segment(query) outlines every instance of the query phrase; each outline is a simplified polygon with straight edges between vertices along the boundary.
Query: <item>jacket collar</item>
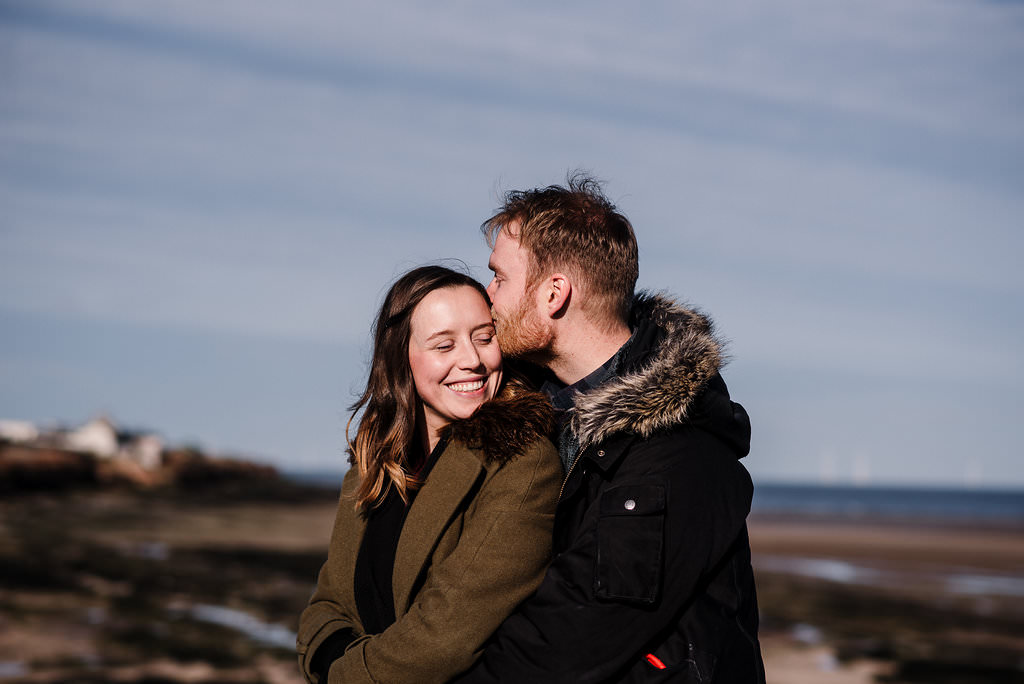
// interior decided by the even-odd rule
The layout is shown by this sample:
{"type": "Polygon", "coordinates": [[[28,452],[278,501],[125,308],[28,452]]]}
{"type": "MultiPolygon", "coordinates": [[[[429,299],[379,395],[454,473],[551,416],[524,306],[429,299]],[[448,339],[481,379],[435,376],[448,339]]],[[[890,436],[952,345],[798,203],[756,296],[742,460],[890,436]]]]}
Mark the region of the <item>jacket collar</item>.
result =
{"type": "Polygon", "coordinates": [[[402,615],[407,611],[416,582],[430,559],[431,552],[461,503],[473,488],[477,480],[485,472],[481,460],[460,443],[456,442],[448,446],[440,456],[422,488],[417,492],[404,523],[396,552],[392,584],[396,615],[402,615]]]}
{"type": "Polygon", "coordinates": [[[443,436],[462,443],[478,452],[485,463],[504,463],[513,459],[541,436],[552,436],[554,428],[554,413],[546,396],[539,392],[528,388],[525,383],[517,377],[510,377],[505,383],[497,397],[481,405],[471,417],[450,423],[442,432],[443,436]]]}
{"type": "Polygon", "coordinates": [[[631,313],[630,327],[635,330],[639,325],[652,325],[655,338],[630,350],[624,372],[589,392],[578,396],[569,417],[571,428],[579,440],[581,449],[607,440],[614,435],[631,432],[645,438],[657,431],[687,422],[695,399],[716,375],[724,362],[723,343],[715,336],[711,320],[699,312],[682,307],[664,296],[640,293],[635,297],[631,313]]]}
{"type": "MultiPolygon", "coordinates": [[[[450,442],[439,457],[425,483],[416,495],[406,517],[398,543],[392,577],[392,590],[396,615],[405,614],[412,599],[417,580],[425,569],[434,547],[461,503],[470,493],[478,479],[485,473],[480,457],[460,444],[450,442]]],[[[347,523],[343,527],[336,524],[335,534],[344,535],[332,541],[332,549],[338,544],[340,551],[336,556],[339,576],[348,579],[339,583],[338,588],[344,605],[356,605],[353,581],[358,555],[367,526],[366,516],[356,513],[351,507],[359,481],[356,469],[352,467],[345,478],[342,488],[339,516],[344,515],[347,523]]]]}
{"type": "Polygon", "coordinates": [[[490,465],[506,463],[525,451],[536,440],[551,433],[553,426],[553,412],[544,395],[529,389],[521,382],[513,378],[506,381],[498,396],[482,405],[472,416],[449,424],[442,433],[449,443],[436,462],[421,489],[417,492],[404,523],[396,553],[392,585],[397,616],[406,612],[418,579],[429,561],[432,551],[458,509],[490,465]]]}

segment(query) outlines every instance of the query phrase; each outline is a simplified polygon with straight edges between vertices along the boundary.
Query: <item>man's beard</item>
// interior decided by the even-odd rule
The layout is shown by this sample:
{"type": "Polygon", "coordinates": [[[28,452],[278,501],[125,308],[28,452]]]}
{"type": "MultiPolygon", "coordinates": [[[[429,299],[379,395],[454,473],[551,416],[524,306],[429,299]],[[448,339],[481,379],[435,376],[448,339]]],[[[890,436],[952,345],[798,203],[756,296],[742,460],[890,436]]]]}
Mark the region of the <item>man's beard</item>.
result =
{"type": "Polygon", "coordinates": [[[508,357],[525,359],[542,365],[551,355],[551,344],[554,336],[551,328],[543,321],[533,305],[532,299],[528,293],[520,301],[516,309],[507,316],[496,315],[496,331],[499,344],[503,355],[508,357]]]}

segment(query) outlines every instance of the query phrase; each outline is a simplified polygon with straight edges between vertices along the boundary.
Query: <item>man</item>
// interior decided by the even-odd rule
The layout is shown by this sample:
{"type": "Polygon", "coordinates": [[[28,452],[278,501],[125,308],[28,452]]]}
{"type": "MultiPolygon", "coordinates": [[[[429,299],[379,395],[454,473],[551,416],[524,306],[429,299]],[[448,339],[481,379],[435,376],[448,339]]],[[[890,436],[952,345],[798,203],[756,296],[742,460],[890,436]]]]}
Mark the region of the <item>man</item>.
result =
{"type": "Polygon", "coordinates": [[[719,372],[724,356],[708,319],[659,296],[633,295],[638,272],[637,245],[631,224],[603,195],[597,182],[576,174],[567,185],[508,193],[504,207],[482,226],[492,250],[489,266],[495,276],[488,288],[502,352],[547,372],[543,388],[563,415],[558,446],[566,472],[555,519],[555,557],[538,591],[496,632],[478,663],[459,682],[764,682],[757,632],[758,616],[745,520],[751,502],[752,484],[739,460],[749,451],[750,424],[743,407],[732,402],[719,372]]]}

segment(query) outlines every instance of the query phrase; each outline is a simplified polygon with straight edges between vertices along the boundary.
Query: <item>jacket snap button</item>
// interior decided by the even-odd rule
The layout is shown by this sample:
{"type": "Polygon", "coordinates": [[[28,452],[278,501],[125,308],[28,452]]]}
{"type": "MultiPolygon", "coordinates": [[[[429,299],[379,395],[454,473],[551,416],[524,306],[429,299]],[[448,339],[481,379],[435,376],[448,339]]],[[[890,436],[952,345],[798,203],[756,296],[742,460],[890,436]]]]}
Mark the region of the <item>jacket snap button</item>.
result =
{"type": "Polygon", "coordinates": [[[636,502],[632,499],[629,499],[624,502],[625,509],[630,511],[634,510],[636,506],[636,502]]]}
{"type": "Polygon", "coordinates": [[[597,452],[597,456],[599,457],[603,457],[605,456],[605,452],[604,450],[600,450],[597,452]]]}

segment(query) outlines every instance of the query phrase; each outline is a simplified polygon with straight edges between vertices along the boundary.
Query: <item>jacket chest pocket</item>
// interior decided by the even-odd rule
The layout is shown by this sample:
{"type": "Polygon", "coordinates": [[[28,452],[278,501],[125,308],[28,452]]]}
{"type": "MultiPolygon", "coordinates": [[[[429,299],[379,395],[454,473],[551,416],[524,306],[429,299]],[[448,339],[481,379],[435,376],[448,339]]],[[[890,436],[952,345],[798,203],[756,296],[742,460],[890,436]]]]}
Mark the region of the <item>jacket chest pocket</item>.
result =
{"type": "Polygon", "coordinates": [[[661,580],[665,507],[665,487],[660,485],[624,485],[611,488],[601,494],[597,530],[597,552],[594,590],[597,598],[640,603],[653,603],[657,598],[661,580]]]}

